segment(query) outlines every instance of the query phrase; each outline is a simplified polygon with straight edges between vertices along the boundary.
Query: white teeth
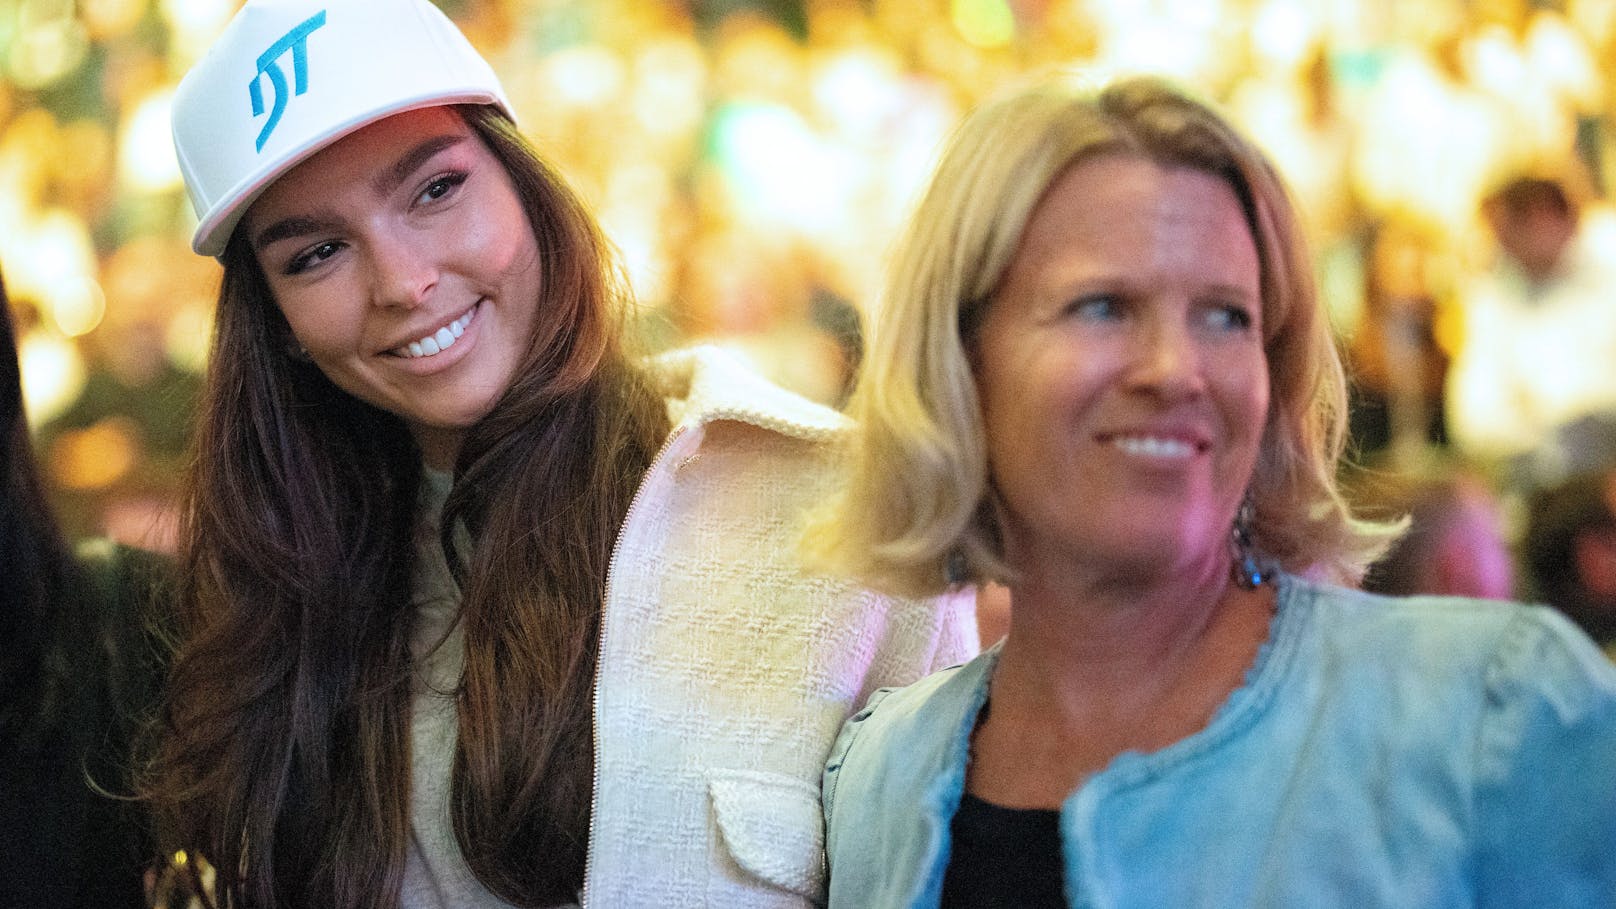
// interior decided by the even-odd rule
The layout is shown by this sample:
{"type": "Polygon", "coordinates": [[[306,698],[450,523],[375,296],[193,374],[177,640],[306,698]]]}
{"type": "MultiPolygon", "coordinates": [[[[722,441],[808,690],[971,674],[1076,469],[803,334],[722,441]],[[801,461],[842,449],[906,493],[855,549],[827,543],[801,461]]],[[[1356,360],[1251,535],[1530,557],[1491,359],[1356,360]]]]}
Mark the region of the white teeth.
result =
{"type": "Polygon", "coordinates": [[[433,356],[452,346],[464,333],[476,309],[475,306],[464,314],[430,335],[390,351],[395,355],[408,358],[416,358],[433,356]]]}
{"type": "Polygon", "coordinates": [[[1182,458],[1191,456],[1194,452],[1194,446],[1182,440],[1152,437],[1129,436],[1114,438],[1114,444],[1125,452],[1134,455],[1163,458],[1182,458]]]}

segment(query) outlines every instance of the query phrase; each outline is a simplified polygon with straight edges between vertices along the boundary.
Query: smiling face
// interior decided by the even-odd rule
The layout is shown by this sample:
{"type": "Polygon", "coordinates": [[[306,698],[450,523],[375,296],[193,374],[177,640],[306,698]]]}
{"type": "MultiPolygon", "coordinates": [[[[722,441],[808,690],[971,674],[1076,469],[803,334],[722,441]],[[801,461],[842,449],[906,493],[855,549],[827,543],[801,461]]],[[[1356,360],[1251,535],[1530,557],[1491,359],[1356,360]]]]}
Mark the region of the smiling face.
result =
{"type": "Polygon", "coordinates": [[[1062,172],[1035,208],[996,295],[989,301],[971,346],[993,481],[999,495],[1006,557],[1018,570],[1039,572],[1039,565],[1088,566],[1107,575],[1153,576],[1165,572],[1226,569],[1229,528],[1253,470],[1268,410],[1269,384],[1261,330],[1260,265],[1252,236],[1233,189],[1223,180],[1200,170],[1161,167],[1140,158],[1112,155],[1081,161],[1062,172]]]}
{"type": "Polygon", "coordinates": [[[392,115],[341,139],[278,179],[252,206],[242,224],[273,295],[298,342],[329,380],[355,397],[403,418],[433,466],[450,467],[464,431],[488,413],[514,380],[533,335],[542,281],[537,243],[521,201],[505,168],[452,107],[434,107],[392,115]]]}

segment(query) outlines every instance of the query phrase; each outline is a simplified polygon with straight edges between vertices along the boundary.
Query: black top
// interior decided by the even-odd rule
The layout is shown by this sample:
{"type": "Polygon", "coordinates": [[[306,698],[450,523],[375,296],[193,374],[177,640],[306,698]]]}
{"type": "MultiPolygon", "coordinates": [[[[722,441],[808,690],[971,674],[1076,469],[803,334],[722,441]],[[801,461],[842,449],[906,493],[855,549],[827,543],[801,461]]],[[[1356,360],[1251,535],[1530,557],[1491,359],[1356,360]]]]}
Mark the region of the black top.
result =
{"type": "Polygon", "coordinates": [[[110,548],[79,556],[80,576],[56,605],[62,613],[44,653],[37,703],[15,704],[0,740],[0,907],[67,909],[135,909],[146,906],[141,876],[156,854],[145,806],[124,797],[132,789],[133,742],[139,727],[155,703],[163,669],[160,611],[156,597],[166,566],[148,553],[110,548]]]}
{"type": "Polygon", "coordinates": [[[940,909],[1065,909],[1058,810],[1004,808],[965,793],[951,824],[952,848],[943,887],[940,909]]]}

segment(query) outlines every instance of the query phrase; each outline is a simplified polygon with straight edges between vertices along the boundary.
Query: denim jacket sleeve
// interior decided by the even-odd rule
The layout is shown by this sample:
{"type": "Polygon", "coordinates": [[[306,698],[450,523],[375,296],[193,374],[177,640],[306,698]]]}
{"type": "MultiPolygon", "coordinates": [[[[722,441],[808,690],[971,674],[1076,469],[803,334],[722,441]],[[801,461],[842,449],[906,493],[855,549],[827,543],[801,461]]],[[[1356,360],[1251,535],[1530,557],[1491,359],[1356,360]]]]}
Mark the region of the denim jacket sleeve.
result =
{"type": "MultiPolygon", "coordinates": [[[[836,786],[839,780],[839,772],[864,722],[883,700],[897,688],[882,688],[873,693],[865,705],[845,722],[830,752],[822,779],[821,799],[828,836],[835,835],[832,820],[836,786]]],[[[829,853],[831,845],[827,838],[826,848],[829,853]]]]}
{"type": "Polygon", "coordinates": [[[1486,713],[1476,742],[1477,905],[1483,907],[1616,905],[1616,669],[1588,639],[1561,616],[1541,608],[1523,612],[1495,655],[1486,675],[1486,713]]]}

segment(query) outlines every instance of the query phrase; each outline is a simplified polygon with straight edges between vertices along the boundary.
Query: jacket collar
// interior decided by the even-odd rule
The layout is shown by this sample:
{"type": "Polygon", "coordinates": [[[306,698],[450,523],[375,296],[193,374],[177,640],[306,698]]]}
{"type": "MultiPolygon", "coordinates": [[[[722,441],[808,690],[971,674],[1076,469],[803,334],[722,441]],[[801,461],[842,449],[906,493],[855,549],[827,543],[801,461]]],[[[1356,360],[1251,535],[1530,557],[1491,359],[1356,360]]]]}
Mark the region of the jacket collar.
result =
{"type": "Polygon", "coordinates": [[[670,418],[676,429],[684,429],[719,420],[737,420],[807,441],[827,440],[845,432],[853,425],[845,415],[772,384],[728,352],[714,346],[701,346],[664,353],[649,360],[646,367],[654,385],[668,402],[670,418]]]}

